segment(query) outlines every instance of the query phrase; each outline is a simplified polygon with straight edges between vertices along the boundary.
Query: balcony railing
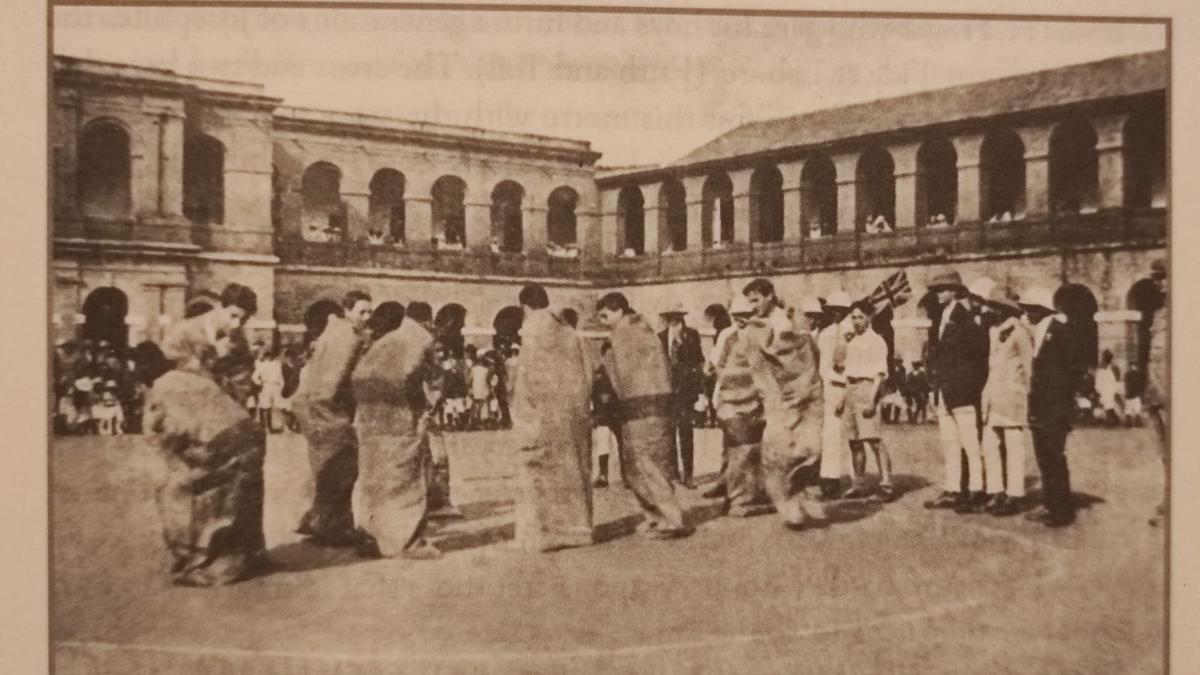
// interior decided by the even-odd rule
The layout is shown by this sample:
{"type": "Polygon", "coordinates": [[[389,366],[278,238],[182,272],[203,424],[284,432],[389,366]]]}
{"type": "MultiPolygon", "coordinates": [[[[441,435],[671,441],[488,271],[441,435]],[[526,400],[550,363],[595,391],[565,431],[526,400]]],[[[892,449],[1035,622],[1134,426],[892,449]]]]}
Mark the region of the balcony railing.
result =
{"type": "MultiPolygon", "coordinates": [[[[1122,210],[998,223],[970,223],[941,228],[924,228],[874,235],[846,233],[794,242],[763,244],[733,243],[722,247],[633,257],[559,258],[538,252],[529,254],[456,251],[351,242],[322,243],[277,236],[273,249],[284,264],[350,268],[367,268],[422,271],[457,275],[571,279],[613,284],[738,273],[844,269],[857,267],[892,266],[956,260],[981,255],[1048,252],[1120,245],[1161,245],[1167,233],[1164,209],[1136,211],[1122,210]]],[[[134,221],[99,221],[92,219],[57,223],[55,237],[167,243],[192,243],[195,233],[182,226],[134,221]]]]}

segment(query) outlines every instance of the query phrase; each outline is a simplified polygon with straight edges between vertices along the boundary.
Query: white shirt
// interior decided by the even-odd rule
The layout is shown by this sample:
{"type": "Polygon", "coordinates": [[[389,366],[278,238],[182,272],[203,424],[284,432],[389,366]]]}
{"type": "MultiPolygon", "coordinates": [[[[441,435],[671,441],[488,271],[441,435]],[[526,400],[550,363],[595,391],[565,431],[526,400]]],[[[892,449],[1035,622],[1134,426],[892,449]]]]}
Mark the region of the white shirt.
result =
{"type": "Polygon", "coordinates": [[[825,384],[838,383],[845,383],[845,375],[834,370],[834,357],[838,342],[850,327],[844,319],[841,324],[832,324],[822,329],[817,337],[819,354],[819,374],[825,384]]]}
{"type": "Polygon", "coordinates": [[[964,300],[954,300],[946,305],[942,312],[940,320],[938,335],[940,339],[944,334],[945,330],[949,323],[955,307],[960,305],[969,310],[964,300]]]}
{"type": "Polygon", "coordinates": [[[888,367],[887,360],[887,346],[882,337],[869,327],[862,333],[854,336],[846,346],[845,375],[849,378],[873,378],[879,376],[886,375],[888,367]]]}
{"type": "Polygon", "coordinates": [[[729,339],[731,335],[737,331],[737,325],[731,325],[721,330],[716,338],[713,349],[709,352],[708,359],[709,364],[715,369],[719,369],[722,365],[721,361],[729,339]]]}
{"type": "Polygon", "coordinates": [[[1045,318],[1036,325],[1034,331],[1035,341],[1034,352],[1035,354],[1039,352],[1048,332],[1050,325],[1055,319],[1055,315],[1050,315],[1045,318]]]}

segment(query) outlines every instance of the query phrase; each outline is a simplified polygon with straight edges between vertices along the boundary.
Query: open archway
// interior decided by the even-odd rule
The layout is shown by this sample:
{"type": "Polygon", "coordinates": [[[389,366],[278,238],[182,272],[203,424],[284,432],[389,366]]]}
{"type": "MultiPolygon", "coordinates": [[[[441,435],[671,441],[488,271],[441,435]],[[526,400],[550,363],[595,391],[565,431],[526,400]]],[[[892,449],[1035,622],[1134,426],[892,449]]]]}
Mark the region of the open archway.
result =
{"type": "Polygon", "coordinates": [[[993,130],[986,136],[980,149],[980,181],[981,217],[986,220],[997,218],[1015,219],[1023,216],[1025,211],[1025,192],[1026,188],[1024,146],[1019,136],[1010,129],[993,130]]]}
{"type": "Polygon", "coordinates": [[[384,168],[376,172],[369,185],[368,222],[368,230],[398,243],[403,243],[406,237],[405,226],[405,205],[404,198],[405,180],[403,174],[394,169],[384,168]]]}
{"type": "Polygon", "coordinates": [[[702,209],[701,238],[703,247],[710,247],[716,244],[724,244],[734,242],[734,219],[733,186],[730,178],[726,172],[715,172],[707,177],[702,188],[702,209]]]}
{"type": "Polygon", "coordinates": [[[576,210],[578,202],[578,193],[572,188],[565,186],[561,186],[552,191],[547,200],[547,239],[550,243],[563,247],[577,244],[577,223],[576,210]]]}
{"type": "Polygon", "coordinates": [[[346,224],[345,207],[340,196],[341,170],[331,163],[320,161],[312,164],[305,171],[302,177],[302,194],[303,208],[302,217],[304,238],[317,241],[325,241],[330,234],[340,232],[344,237],[346,224]]]}
{"type": "Polygon", "coordinates": [[[440,308],[435,315],[434,321],[437,340],[444,346],[448,354],[456,358],[462,358],[465,342],[463,331],[466,323],[467,311],[460,303],[448,303],[440,308]]]}
{"type": "Polygon", "coordinates": [[[521,343],[520,330],[523,324],[524,312],[519,306],[505,306],[495,316],[493,322],[494,335],[493,344],[497,350],[503,350],[512,345],[521,343]]]}
{"type": "MultiPolygon", "coordinates": [[[[958,190],[957,181],[957,154],[952,143],[944,138],[937,138],[924,142],[918,150],[917,161],[915,220],[917,224],[925,224],[931,216],[944,216],[947,222],[956,222],[958,190]]],[[[960,214],[967,220],[977,219],[979,214],[960,214]]]]}
{"type": "Polygon", "coordinates": [[[432,186],[431,195],[432,223],[434,239],[450,244],[466,244],[465,204],[466,183],[461,178],[451,175],[439,177],[432,186]]]}
{"type": "Polygon", "coordinates": [[[665,250],[669,249],[678,252],[686,250],[687,246],[687,217],[686,194],[684,186],[678,179],[665,181],[661,189],[659,198],[660,216],[663,220],[660,232],[665,234],[665,241],[660,241],[660,247],[665,250]]]}
{"type": "Polygon", "coordinates": [[[128,342],[128,327],[126,321],[128,310],[128,299],[124,292],[114,287],[102,287],[94,290],[86,297],[82,311],[85,317],[81,336],[96,343],[103,341],[115,347],[124,348],[128,342]]]}
{"type": "Polygon", "coordinates": [[[224,223],[224,165],[225,149],[221,142],[209,135],[199,134],[188,139],[184,146],[183,175],[184,182],[183,207],[185,217],[195,223],[224,223]]]}
{"type": "Polygon", "coordinates": [[[856,169],[856,191],[857,201],[855,229],[862,231],[868,218],[874,219],[881,216],[890,224],[895,225],[895,191],[894,162],[891,156],[885,149],[877,147],[867,151],[860,157],[856,169]]]}
{"type": "Polygon", "coordinates": [[[618,218],[620,222],[620,230],[623,235],[622,240],[622,249],[631,250],[636,254],[645,253],[645,230],[644,197],[639,187],[635,186],[628,186],[621,189],[618,198],[618,218]]]}
{"type": "Polygon", "coordinates": [[[520,184],[510,180],[505,180],[496,185],[491,194],[491,232],[493,239],[499,242],[500,250],[507,253],[519,253],[523,251],[523,219],[522,206],[525,190],[520,184]]]}
{"type": "Polygon", "coordinates": [[[750,183],[750,212],[751,240],[756,243],[770,243],[781,242],[784,236],[782,174],[775,165],[766,165],[758,168],[752,173],[750,183]]]}
{"type": "Polygon", "coordinates": [[[132,215],[131,178],[131,155],[130,136],[124,127],[112,120],[99,120],[86,125],[80,134],[77,164],[79,197],[83,215],[101,218],[122,218],[132,215]]]}
{"type": "Polygon", "coordinates": [[[801,172],[801,186],[802,234],[807,237],[834,235],[838,229],[836,169],[832,161],[824,155],[816,155],[806,161],[801,172]]]}
{"type": "Polygon", "coordinates": [[[1068,214],[1094,211],[1099,206],[1098,158],[1096,149],[1097,139],[1094,129],[1086,119],[1073,117],[1056,126],[1050,138],[1049,157],[1049,194],[1052,213],[1068,214]]]}

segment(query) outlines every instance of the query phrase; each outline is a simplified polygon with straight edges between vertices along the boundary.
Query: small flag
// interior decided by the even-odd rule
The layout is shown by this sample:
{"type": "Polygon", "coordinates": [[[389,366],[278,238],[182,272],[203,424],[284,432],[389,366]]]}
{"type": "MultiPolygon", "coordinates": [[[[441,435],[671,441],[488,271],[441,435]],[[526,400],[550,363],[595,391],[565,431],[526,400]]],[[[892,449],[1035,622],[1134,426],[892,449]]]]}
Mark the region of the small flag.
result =
{"type": "Polygon", "coordinates": [[[869,302],[879,311],[889,308],[899,307],[909,300],[912,294],[912,288],[907,277],[906,271],[902,269],[889,276],[874,290],[864,299],[869,302]]]}

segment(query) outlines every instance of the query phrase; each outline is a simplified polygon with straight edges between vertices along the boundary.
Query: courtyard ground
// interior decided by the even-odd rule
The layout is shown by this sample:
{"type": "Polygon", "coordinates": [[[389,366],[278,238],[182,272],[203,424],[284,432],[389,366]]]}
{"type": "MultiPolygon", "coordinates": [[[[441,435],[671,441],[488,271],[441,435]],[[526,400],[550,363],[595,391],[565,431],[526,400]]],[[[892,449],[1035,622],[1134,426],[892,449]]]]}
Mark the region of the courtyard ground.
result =
{"type": "MultiPolygon", "coordinates": [[[[1085,506],[1075,526],[1053,531],[1021,519],[925,511],[920,503],[936,493],[941,464],[935,428],[886,427],[904,494],[893,504],[847,503],[831,508],[832,528],[798,533],[785,530],[772,514],[742,521],[720,517],[714,502],[685,494],[698,530],[691,538],[664,542],[633,535],[638,510],[617,479],[597,494],[597,546],[540,555],[511,551],[515,457],[504,432],[449,435],[453,497],[467,519],[438,529],[433,539],[450,552],[441,561],[359,560],[349,553],[311,548],[291,532],[311,491],[304,441],[292,434],[272,436],[267,454],[267,542],[278,569],[271,575],[216,590],[171,587],[152,498],[158,460],[142,438],[58,438],[52,450],[52,647],[58,673],[347,673],[569,672],[886,673],[1138,674],[1163,672],[1164,533],[1145,524],[1162,490],[1162,469],[1146,431],[1085,429],[1073,433],[1068,444],[1074,488],[1085,506]]],[[[719,464],[719,435],[698,431],[698,474],[712,474],[719,464]]]]}

